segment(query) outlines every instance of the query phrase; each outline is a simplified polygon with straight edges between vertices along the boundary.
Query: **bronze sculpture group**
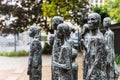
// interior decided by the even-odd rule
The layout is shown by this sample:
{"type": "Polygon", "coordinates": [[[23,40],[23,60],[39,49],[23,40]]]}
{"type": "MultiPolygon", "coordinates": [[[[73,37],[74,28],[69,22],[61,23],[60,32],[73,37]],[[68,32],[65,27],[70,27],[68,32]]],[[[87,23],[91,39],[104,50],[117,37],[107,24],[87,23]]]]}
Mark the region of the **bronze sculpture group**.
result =
{"type": "MultiPolygon", "coordinates": [[[[106,31],[104,35],[101,33],[100,28],[101,21],[101,17],[99,14],[95,13],[92,13],[88,15],[88,23],[84,24],[83,26],[83,30],[81,34],[81,44],[83,51],[84,60],[83,61],[83,80],[118,80],[118,76],[119,72],[118,71],[117,66],[114,60],[115,59],[114,44],[114,34],[110,28],[109,27],[111,24],[111,19],[107,17],[103,19],[103,25],[106,29],[106,31]]],[[[76,49],[74,49],[73,44],[74,44],[72,40],[70,39],[71,29],[68,24],[64,23],[64,22],[63,18],[59,16],[55,16],[53,19],[52,24],[52,28],[53,28],[55,32],[54,39],[51,39],[50,41],[52,48],[53,46],[52,54],[51,73],[52,71],[51,80],[78,80],[78,65],[75,61],[77,54],[78,53],[76,49]]],[[[33,37],[33,41],[31,42],[30,49],[29,59],[28,68],[28,74],[30,78],[28,79],[33,80],[41,80],[42,76],[41,72],[42,64],[41,54],[40,52],[42,48],[41,49],[41,44],[39,38],[39,32],[38,28],[34,27],[30,27],[30,37],[33,37]]]]}
{"type": "Polygon", "coordinates": [[[116,64],[114,60],[115,59],[114,44],[114,33],[110,30],[109,26],[110,28],[111,23],[111,19],[107,17],[103,19],[103,25],[106,29],[106,31],[104,35],[101,33],[100,28],[101,18],[99,14],[95,13],[92,13],[88,15],[88,23],[83,26],[85,31],[83,31],[82,36],[82,42],[84,54],[84,58],[83,67],[84,65],[83,74],[83,80],[118,80],[118,76],[119,74],[116,64]]]}

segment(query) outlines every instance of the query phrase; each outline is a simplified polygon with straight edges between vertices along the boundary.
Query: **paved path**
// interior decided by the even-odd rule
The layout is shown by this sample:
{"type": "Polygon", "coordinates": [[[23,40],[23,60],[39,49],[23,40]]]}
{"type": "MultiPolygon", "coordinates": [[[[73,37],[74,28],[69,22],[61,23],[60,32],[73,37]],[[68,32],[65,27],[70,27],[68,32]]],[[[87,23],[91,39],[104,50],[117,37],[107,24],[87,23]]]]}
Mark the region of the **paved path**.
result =
{"type": "Polygon", "coordinates": [[[18,57],[20,58],[16,57],[15,58],[11,57],[0,57],[0,80],[17,80],[18,76],[23,72],[27,63],[27,57],[18,57]]]}
{"type": "MultiPolygon", "coordinates": [[[[28,57],[0,57],[0,80],[28,80],[28,77],[26,72],[27,72],[28,57]]],[[[51,63],[51,57],[47,55],[43,55],[42,59],[43,61],[43,66],[48,66],[48,69],[51,63]]]]}
{"type": "MultiPolygon", "coordinates": [[[[0,80],[29,80],[29,76],[27,76],[27,67],[28,57],[13,57],[15,58],[11,57],[0,57],[0,80]]],[[[42,72],[42,80],[52,80],[50,79],[51,77],[51,66],[50,68],[51,62],[51,57],[48,55],[43,55],[42,58],[43,62],[41,63],[43,63],[42,72]]],[[[78,74],[79,79],[77,80],[82,80],[82,58],[80,55],[76,58],[78,59],[76,60],[79,65],[79,69],[78,74]]],[[[118,79],[120,80],[120,78],[118,79]]]]}

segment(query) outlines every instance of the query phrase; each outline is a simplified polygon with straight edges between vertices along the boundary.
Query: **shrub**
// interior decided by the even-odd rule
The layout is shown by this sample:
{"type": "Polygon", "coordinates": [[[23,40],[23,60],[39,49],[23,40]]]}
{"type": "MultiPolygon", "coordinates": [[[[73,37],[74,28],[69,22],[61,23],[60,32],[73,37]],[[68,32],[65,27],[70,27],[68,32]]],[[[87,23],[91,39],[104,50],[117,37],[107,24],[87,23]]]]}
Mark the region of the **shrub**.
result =
{"type": "Polygon", "coordinates": [[[43,54],[51,54],[52,52],[52,47],[46,42],[45,41],[44,46],[41,52],[43,54]]]}
{"type": "Polygon", "coordinates": [[[117,65],[120,65],[120,55],[118,54],[116,54],[115,59],[117,65]]]}
{"type": "Polygon", "coordinates": [[[2,56],[13,57],[24,56],[28,56],[29,52],[28,52],[24,50],[20,50],[22,51],[18,51],[14,52],[16,51],[8,52],[0,52],[0,56],[2,56]]]}

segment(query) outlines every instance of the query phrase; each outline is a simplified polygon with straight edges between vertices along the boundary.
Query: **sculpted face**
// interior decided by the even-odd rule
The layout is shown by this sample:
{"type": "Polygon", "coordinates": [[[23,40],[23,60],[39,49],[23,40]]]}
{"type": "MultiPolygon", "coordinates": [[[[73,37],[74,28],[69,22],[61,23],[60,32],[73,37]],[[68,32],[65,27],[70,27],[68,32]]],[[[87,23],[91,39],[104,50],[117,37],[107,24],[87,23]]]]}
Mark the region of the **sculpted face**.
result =
{"type": "Polygon", "coordinates": [[[66,37],[69,37],[71,32],[69,26],[69,25],[64,23],[63,27],[64,25],[64,30],[65,32],[64,33],[66,37]]]}
{"type": "Polygon", "coordinates": [[[39,30],[37,27],[33,26],[31,26],[29,30],[29,35],[30,37],[34,37],[36,35],[39,30]]]}
{"type": "Polygon", "coordinates": [[[111,24],[111,19],[108,17],[107,17],[103,19],[103,26],[105,27],[109,27],[111,24]]]}
{"type": "Polygon", "coordinates": [[[61,39],[64,38],[64,34],[63,25],[59,24],[57,28],[57,31],[56,35],[57,33],[57,38],[61,39]]]}
{"type": "Polygon", "coordinates": [[[34,37],[35,33],[34,34],[34,30],[35,29],[31,28],[29,30],[29,35],[30,37],[34,37]]]}
{"type": "Polygon", "coordinates": [[[92,13],[88,15],[88,21],[89,29],[97,29],[99,27],[101,19],[99,15],[100,14],[94,13],[92,13]],[[100,19],[100,20],[99,21],[99,19],[100,19]]]}

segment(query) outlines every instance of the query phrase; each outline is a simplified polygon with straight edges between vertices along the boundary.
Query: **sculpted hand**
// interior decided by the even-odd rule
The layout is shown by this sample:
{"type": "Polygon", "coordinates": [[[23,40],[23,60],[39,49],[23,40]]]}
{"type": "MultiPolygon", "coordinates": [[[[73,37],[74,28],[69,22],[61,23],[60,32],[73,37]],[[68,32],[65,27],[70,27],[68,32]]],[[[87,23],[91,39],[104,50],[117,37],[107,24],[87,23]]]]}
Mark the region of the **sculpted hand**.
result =
{"type": "Polygon", "coordinates": [[[31,70],[28,70],[27,73],[29,75],[31,75],[31,70]]]}
{"type": "Polygon", "coordinates": [[[31,68],[29,66],[28,69],[27,74],[30,75],[31,75],[31,68]]]}

